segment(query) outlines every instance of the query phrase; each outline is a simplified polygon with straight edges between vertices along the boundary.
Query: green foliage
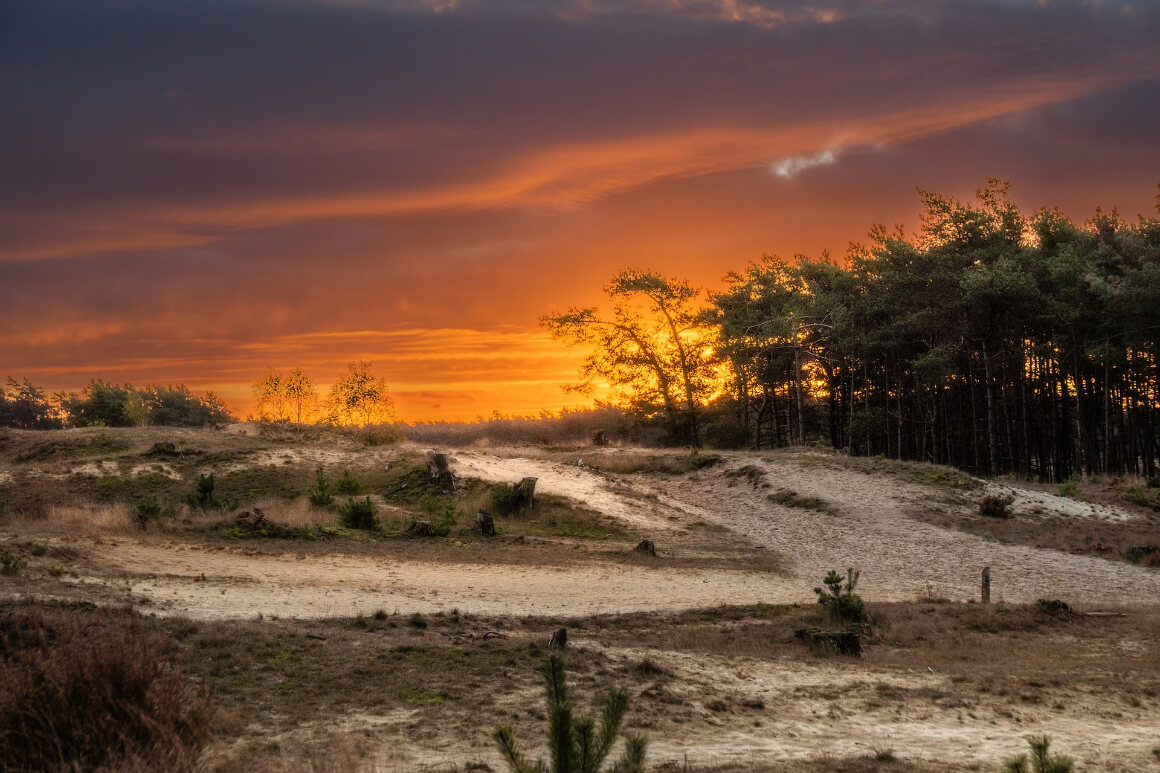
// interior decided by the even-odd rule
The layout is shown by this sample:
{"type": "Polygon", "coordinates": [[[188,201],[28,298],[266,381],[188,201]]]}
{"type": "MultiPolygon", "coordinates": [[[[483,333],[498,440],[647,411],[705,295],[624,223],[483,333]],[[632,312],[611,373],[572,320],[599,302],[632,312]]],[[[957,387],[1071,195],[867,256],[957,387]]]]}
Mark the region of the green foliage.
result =
{"type": "Polygon", "coordinates": [[[6,385],[0,387],[0,426],[22,429],[56,429],[63,426],[61,413],[47,397],[41,389],[31,384],[26,377],[21,383],[9,376],[6,385]]]}
{"type": "MultiPolygon", "coordinates": [[[[512,773],[596,773],[601,770],[620,731],[628,705],[628,692],[615,688],[610,691],[603,709],[599,731],[593,718],[574,718],[572,705],[568,697],[563,659],[552,653],[542,668],[547,693],[549,764],[540,759],[533,764],[518,748],[511,727],[501,727],[492,735],[512,773]]],[[[623,755],[608,769],[613,773],[643,773],[647,741],[640,735],[627,735],[623,755]]]]}
{"type": "Polygon", "coordinates": [[[339,507],[340,523],[347,528],[371,531],[379,531],[380,525],[377,515],[377,509],[368,496],[362,500],[352,499],[339,507]]]}
{"type": "Polygon", "coordinates": [[[489,495],[489,511],[496,515],[506,516],[515,513],[520,509],[521,501],[514,486],[506,483],[499,483],[491,488],[489,495]]]}
{"type": "Polygon", "coordinates": [[[1131,485],[1125,487],[1120,493],[1121,497],[1128,502],[1149,508],[1156,511],[1160,511],[1160,489],[1156,488],[1147,488],[1135,485],[1131,485]]]}
{"type": "Polygon", "coordinates": [[[845,579],[833,569],[829,571],[823,581],[825,587],[818,587],[814,589],[819,602],[836,622],[858,624],[866,621],[866,615],[863,600],[855,592],[860,575],[860,571],[848,567],[845,579]]]}
{"type": "Polygon", "coordinates": [[[20,568],[21,562],[20,558],[6,549],[0,551],[0,575],[9,576],[14,576],[18,574],[20,568]]]}
{"type": "Polygon", "coordinates": [[[186,496],[186,503],[195,509],[206,510],[222,507],[217,498],[215,492],[216,485],[213,473],[199,475],[195,490],[186,496]]]}
{"type": "Polygon", "coordinates": [[[361,487],[358,481],[353,477],[348,469],[344,469],[342,475],[335,486],[339,494],[348,495],[358,495],[361,491],[361,487]]]}
{"type": "Polygon", "coordinates": [[[316,507],[330,507],[334,502],[334,498],[330,491],[330,485],[321,467],[316,470],[316,488],[308,493],[308,497],[311,504],[316,507]]]}
{"type": "Polygon", "coordinates": [[[160,504],[155,498],[143,499],[138,500],[134,506],[132,512],[132,518],[135,524],[142,530],[146,529],[148,522],[161,516],[162,509],[160,504]]]}
{"type": "Polygon", "coordinates": [[[222,400],[211,392],[197,395],[184,386],[148,386],[137,388],[130,385],[118,385],[97,380],[92,382],[79,394],[63,395],[62,408],[72,425],[77,427],[92,426],[124,427],[150,424],[157,425],[197,427],[228,422],[233,420],[222,400]]]}
{"type": "Polygon", "coordinates": [[[1079,479],[1073,476],[1059,484],[1058,491],[1059,496],[1073,499],[1078,498],[1078,487],[1079,479]]]}
{"type": "Polygon", "coordinates": [[[1009,760],[1002,769],[1002,773],[1071,773],[1074,767],[1074,760],[1065,756],[1051,754],[1049,750],[1051,740],[1049,736],[1030,736],[1027,741],[1031,751],[1030,760],[1026,754],[1021,754],[1009,760]]]}

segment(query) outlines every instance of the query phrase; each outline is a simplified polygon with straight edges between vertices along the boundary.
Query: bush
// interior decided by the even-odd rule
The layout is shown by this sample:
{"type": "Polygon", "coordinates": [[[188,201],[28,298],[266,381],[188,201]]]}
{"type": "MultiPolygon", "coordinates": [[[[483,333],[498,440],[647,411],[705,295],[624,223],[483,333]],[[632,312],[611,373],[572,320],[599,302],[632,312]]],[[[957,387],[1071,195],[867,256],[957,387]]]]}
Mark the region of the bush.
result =
{"type": "Polygon", "coordinates": [[[1031,749],[1030,768],[1027,755],[1021,754],[1008,761],[1003,769],[1003,773],[1071,773],[1074,767],[1074,761],[1068,757],[1050,754],[1049,749],[1051,741],[1049,736],[1032,736],[1026,740],[1031,749]]]}
{"type": "Polygon", "coordinates": [[[509,484],[502,483],[492,487],[489,498],[490,511],[498,515],[509,515],[518,511],[521,505],[521,501],[515,487],[509,484]]]}
{"type": "Polygon", "coordinates": [[[10,609],[0,615],[0,745],[5,750],[0,767],[6,770],[68,770],[119,769],[192,770],[203,747],[208,742],[216,714],[203,691],[187,680],[162,657],[163,642],[143,629],[139,619],[117,620],[112,613],[99,613],[87,621],[67,618],[47,619],[36,611],[23,612],[10,609]]]}
{"type": "Polygon", "coordinates": [[[341,524],[348,528],[372,531],[380,530],[380,525],[376,515],[377,510],[368,496],[362,500],[353,499],[340,506],[339,511],[341,524]]]}
{"type": "Polygon", "coordinates": [[[7,576],[15,576],[19,570],[21,562],[19,557],[5,549],[0,552],[0,574],[7,576]]]}
{"type": "Polygon", "coordinates": [[[854,593],[860,576],[860,571],[849,568],[845,579],[832,569],[823,580],[825,588],[819,587],[814,589],[818,597],[818,603],[826,609],[831,617],[837,622],[859,624],[865,622],[866,618],[864,603],[860,596],[854,593]]]}
{"type": "Polygon", "coordinates": [[[311,504],[316,507],[328,507],[333,504],[334,499],[329,490],[329,484],[321,467],[316,470],[316,489],[308,493],[308,497],[311,504]]]}
{"type": "MultiPolygon", "coordinates": [[[[598,734],[592,718],[574,719],[572,706],[567,695],[564,664],[559,655],[552,654],[541,670],[547,687],[548,741],[552,763],[551,768],[542,761],[533,765],[517,747],[511,727],[500,727],[493,735],[506,762],[514,773],[524,773],[528,771],[594,773],[600,770],[619,733],[628,704],[628,693],[620,689],[611,689],[604,707],[598,734]]],[[[624,751],[612,769],[621,773],[643,773],[647,741],[639,735],[627,735],[624,751]]]]}
{"type": "Polygon", "coordinates": [[[1014,497],[1009,495],[990,494],[983,497],[979,505],[979,512],[983,515],[996,518],[1007,518],[1011,516],[1010,506],[1014,501],[1014,497]]]}
{"type": "Polygon", "coordinates": [[[161,515],[162,509],[160,503],[155,499],[140,499],[135,505],[132,514],[132,518],[135,524],[144,531],[149,521],[157,518],[161,515]]]}
{"type": "Polygon", "coordinates": [[[200,474],[195,491],[186,496],[186,503],[194,508],[205,510],[220,507],[220,504],[215,494],[215,485],[214,474],[200,474]]]}
{"type": "Polygon", "coordinates": [[[361,491],[361,487],[358,481],[353,477],[348,469],[344,469],[343,473],[336,486],[338,493],[345,495],[358,495],[361,491]]]}

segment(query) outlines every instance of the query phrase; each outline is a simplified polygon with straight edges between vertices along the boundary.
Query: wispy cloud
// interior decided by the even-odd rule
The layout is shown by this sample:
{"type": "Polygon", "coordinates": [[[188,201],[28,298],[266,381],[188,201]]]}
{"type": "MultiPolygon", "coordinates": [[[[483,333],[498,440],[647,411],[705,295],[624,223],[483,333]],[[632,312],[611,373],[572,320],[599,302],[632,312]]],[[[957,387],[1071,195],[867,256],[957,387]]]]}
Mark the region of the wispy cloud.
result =
{"type": "Polygon", "coordinates": [[[815,166],[836,164],[838,157],[837,149],[826,149],[813,155],[803,155],[787,157],[772,163],[770,168],[777,176],[787,179],[791,179],[799,173],[815,166]]]}

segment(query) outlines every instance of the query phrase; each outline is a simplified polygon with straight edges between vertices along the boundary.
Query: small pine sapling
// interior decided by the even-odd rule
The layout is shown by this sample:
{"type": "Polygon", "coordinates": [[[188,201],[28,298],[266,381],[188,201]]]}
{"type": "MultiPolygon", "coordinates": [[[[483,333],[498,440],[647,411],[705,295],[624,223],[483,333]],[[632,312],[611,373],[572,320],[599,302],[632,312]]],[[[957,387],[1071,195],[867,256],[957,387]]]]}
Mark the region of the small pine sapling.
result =
{"type": "Polygon", "coordinates": [[[1031,752],[1030,761],[1026,754],[1021,754],[1009,760],[1002,769],[1002,773],[1072,773],[1074,766],[1074,762],[1071,758],[1061,755],[1052,755],[1049,750],[1051,740],[1049,736],[1032,736],[1027,739],[1031,752]]]}
{"type": "MultiPolygon", "coordinates": [[[[546,683],[549,720],[548,737],[551,760],[550,766],[541,759],[533,763],[518,749],[511,727],[500,727],[493,736],[512,773],[599,773],[620,730],[628,704],[627,691],[615,688],[610,691],[603,710],[599,732],[592,717],[575,719],[567,693],[564,664],[560,655],[552,654],[543,666],[542,673],[546,683]]],[[[647,741],[640,735],[627,735],[623,755],[608,769],[609,773],[643,773],[647,741]]]]}
{"type": "Polygon", "coordinates": [[[849,567],[845,579],[835,571],[831,569],[823,580],[825,588],[819,587],[814,589],[818,597],[818,603],[825,607],[834,621],[855,624],[865,622],[866,616],[863,600],[855,592],[860,575],[860,571],[849,567]]]}

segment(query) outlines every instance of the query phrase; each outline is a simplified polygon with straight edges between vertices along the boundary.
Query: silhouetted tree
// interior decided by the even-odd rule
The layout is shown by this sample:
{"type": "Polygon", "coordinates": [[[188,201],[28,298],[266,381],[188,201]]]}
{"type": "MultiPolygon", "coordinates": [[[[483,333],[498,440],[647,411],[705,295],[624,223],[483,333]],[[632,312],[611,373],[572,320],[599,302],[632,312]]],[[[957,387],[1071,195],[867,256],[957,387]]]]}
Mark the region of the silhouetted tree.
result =
{"type": "Polygon", "coordinates": [[[701,444],[699,413],[713,383],[711,376],[713,328],[704,322],[694,302],[700,293],[685,281],[635,269],[618,273],[604,289],[612,303],[612,317],[601,317],[596,307],[570,307],[566,312],[543,316],[540,322],[554,337],[574,345],[587,345],[593,350],[581,367],[582,382],[573,388],[590,392],[597,381],[604,380],[618,390],[621,401],[646,415],[663,414],[672,436],[698,449],[701,444]]]}

